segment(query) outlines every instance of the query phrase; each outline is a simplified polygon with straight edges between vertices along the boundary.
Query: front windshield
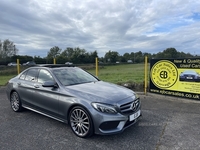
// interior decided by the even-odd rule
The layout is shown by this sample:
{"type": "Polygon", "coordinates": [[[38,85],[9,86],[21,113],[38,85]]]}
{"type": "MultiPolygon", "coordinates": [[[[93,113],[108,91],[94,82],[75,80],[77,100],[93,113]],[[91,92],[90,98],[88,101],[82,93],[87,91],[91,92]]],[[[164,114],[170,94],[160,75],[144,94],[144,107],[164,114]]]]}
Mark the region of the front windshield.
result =
{"type": "Polygon", "coordinates": [[[57,78],[62,84],[66,86],[71,85],[80,84],[84,83],[95,82],[99,80],[85,71],[79,68],[75,67],[64,67],[66,68],[62,68],[54,69],[53,72],[57,78]]]}

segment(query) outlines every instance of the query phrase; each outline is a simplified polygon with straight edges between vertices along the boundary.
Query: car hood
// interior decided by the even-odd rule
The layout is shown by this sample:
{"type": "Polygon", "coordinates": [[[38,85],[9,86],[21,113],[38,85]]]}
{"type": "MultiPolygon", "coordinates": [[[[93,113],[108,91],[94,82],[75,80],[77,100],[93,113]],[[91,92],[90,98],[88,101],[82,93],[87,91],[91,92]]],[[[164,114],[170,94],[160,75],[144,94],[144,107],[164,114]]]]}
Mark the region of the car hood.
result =
{"type": "Polygon", "coordinates": [[[108,103],[111,102],[111,103],[119,101],[127,98],[134,95],[134,92],[131,90],[124,87],[120,86],[114,84],[101,81],[97,81],[99,82],[93,82],[89,83],[81,84],[70,86],[66,86],[66,90],[77,97],[82,98],[93,101],[100,102],[104,102],[108,103]]]}

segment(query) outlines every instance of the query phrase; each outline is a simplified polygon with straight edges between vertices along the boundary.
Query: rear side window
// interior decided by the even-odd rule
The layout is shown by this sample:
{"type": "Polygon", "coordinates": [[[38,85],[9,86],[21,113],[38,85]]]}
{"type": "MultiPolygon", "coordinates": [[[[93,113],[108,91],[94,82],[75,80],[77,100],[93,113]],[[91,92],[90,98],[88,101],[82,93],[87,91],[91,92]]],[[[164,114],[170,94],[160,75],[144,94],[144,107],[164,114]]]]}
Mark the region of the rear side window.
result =
{"type": "Polygon", "coordinates": [[[34,69],[29,69],[27,72],[25,79],[26,80],[35,82],[37,73],[38,73],[38,69],[32,68],[34,69]]]}

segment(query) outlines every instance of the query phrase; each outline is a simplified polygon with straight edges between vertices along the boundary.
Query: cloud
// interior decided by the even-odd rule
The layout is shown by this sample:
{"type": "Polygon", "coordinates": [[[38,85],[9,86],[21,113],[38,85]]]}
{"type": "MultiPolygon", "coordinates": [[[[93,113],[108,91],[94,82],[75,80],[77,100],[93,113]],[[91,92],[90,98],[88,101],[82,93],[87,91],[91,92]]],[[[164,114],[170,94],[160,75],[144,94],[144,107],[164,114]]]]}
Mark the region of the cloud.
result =
{"type": "Polygon", "coordinates": [[[33,55],[45,57],[48,51],[54,46],[58,46],[63,50],[67,47],[79,47],[91,51],[97,50],[98,54],[102,57],[108,50],[117,51],[121,54],[128,52],[136,52],[140,51],[144,52],[155,53],[165,50],[166,48],[173,47],[179,51],[196,53],[197,55],[200,41],[199,35],[200,15],[200,2],[193,0],[176,0],[172,1],[164,0],[136,0],[132,1],[126,0],[103,0],[99,1],[93,0],[67,0],[69,1],[61,0],[57,1],[53,0],[34,0],[30,1],[24,0],[0,0],[0,7],[1,12],[0,21],[0,30],[1,40],[9,39],[14,42],[16,46],[19,50],[19,54],[24,55],[33,55]]]}

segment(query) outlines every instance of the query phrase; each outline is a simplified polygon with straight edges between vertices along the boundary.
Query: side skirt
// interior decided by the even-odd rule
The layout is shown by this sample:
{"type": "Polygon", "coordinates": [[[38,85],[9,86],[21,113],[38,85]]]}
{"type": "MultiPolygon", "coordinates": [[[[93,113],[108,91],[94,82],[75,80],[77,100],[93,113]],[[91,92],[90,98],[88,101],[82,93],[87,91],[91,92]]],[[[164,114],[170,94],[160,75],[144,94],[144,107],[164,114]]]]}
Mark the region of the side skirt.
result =
{"type": "Polygon", "coordinates": [[[56,120],[64,123],[68,123],[66,122],[65,121],[52,116],[47,114],[34,109],[26,106],[21,106],[27,109],[40,114],[45,116],[56,120]]]}

